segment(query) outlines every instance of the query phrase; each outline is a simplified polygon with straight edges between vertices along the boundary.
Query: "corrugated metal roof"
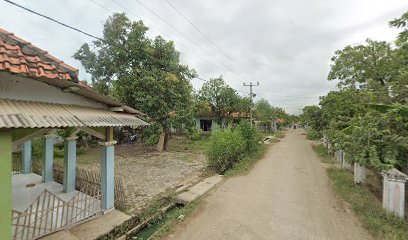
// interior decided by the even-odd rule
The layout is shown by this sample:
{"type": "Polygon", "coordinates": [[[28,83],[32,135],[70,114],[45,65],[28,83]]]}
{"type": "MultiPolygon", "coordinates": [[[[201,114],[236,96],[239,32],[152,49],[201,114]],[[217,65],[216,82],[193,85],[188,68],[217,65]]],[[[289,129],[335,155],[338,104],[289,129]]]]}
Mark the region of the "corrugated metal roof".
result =
{"type": "Polygon", "coordinates": [[[122,126],[133,126],[148,125],[147,123],[130,114],[113,112],[106,109],[102,109],[78,106],[58,104],[24,101],[0,99],[0,128],[51,128],[74,127],[80,127],[84,126],[91,127],[122,126]]]}

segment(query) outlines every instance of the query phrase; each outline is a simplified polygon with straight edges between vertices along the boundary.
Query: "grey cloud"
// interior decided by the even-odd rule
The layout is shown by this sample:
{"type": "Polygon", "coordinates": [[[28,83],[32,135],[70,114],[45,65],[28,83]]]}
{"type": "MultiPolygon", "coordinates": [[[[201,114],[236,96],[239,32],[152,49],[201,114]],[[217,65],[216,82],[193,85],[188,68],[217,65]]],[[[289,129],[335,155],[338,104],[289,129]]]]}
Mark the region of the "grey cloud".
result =
{"type": "MultiPolygon", "coordinates": [[[[257,97],[266,97],[272,104],[283,107],[293,113],[298,113],[304,105],[316,104],[319,96],[335,88],[335,83],[326,81],[330,63],[330,58],[336,50],[357,40],[349,37],[368,28],[375,28],[381,31],[388,29],[387,22],[393,18],[399,16],[408,6],[405,0],[388,1],[384,0],[362,0],[357,2],[353,0],[336,1],[318,0],[303,1],[299,0],[280,1],[276,0],[225,0],[221,1],[211,0],[203,1],[169,0],[177,7],[233,59],[233,63],[190,25],[162,0],[140,0],[175,26],[210,54],[204,52],[133,0],[116,0],[142,18],[147,25],[166,33],[175,41],[177,47],[182,53],[182,61],[196,69],[203,78],[218,77],[221,73],[231,86],[242,91],[249,91],[241,85],[245,81],[260,82],[261,86],[256,88],[257,97]],[[298,96],[315,96],[315,98],[302,98],[298,96]]],[[[44,49],[80,70],[82,78],[90,79],[78,62],[72,58],[73,53],[85,42],[90,42],[92,39],[20,10],[4,2],[0,2],[0,26],[44,49]]],[[[102,23],[111,13],[89,0],[55,1],[56,0],[30,1],[14,0],[26,6],[98,36],[102,34],[102,23]]],[[[122,8],[110,0],[93,0],[115,12],[124,12],[122,8]]],[[[193,85],[197,88],[201,86],[202,81],[194,80],[193,85]]],[[[153,29],[148,36],[154,36],[157,32],[153,29]]],[[[138,20],[135,16],[127,12],[131,19],[138,20]]]]}

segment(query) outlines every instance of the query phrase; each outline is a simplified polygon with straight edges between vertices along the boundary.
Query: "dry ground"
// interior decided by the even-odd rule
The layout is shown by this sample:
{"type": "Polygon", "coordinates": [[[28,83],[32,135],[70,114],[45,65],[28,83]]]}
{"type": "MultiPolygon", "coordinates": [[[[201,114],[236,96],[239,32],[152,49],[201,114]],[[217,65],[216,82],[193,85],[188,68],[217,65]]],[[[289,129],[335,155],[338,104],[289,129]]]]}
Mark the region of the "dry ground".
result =
{"type": "Polygon", "coordinates": [[[372,239],[368,233],[360,224],[347,205],[343,203],[335,197],[325,170],[325,165],[321,163],[309,143],[302,134],[302,130],[290,130],[282,141],[271,147],[265,157],[257,163],[248,175],[228,179],[224,184],[220,186],[207,198],[203,202],[196,213],[170,235],[168,239],[188,240],[211,239],[246,239],[250,240],[261,239],[336,239],[340,240],[355,239],[372,239]]]}
{"type": "MultiPolygon", "coordinates": [[[[184,184],[195,182],[199,179],[206,167],[206,162],[203,150],[184,139],[175,137],[171,140],[170,144],[169,151],[160,153],[156,151],[154,147],[147,147],[135,145],[119,145],[115,147],[115,176],[122,179],[126,196],[126,201],[129,208],[129,213],[133,213],[141,210],[145,207],[161,194],[184,184]]],[[[78,156],[78,167],[81,168],[95,171],[99,171],[100,167],[100,155],[99,148],[86,149],[86,152],[78,156]]]]}

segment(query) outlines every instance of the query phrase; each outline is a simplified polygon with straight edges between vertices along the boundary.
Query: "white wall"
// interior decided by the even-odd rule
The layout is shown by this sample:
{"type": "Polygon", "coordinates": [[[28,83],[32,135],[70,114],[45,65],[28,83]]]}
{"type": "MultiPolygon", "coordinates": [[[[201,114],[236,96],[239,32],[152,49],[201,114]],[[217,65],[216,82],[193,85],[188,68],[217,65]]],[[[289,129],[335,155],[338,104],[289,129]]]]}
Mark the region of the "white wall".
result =
{"type": "Polygon", "coordinates": [[[37,80],[10,74],[4,72],[0,72],[0,99],[24,100],[29,101],[44,102],[49,103],[68,104],[79,105],[88,107],[103,108],[108,108],[105,104],[100,103],[73,93],[64,92],[59,88],[56,87],[37,80]]]}

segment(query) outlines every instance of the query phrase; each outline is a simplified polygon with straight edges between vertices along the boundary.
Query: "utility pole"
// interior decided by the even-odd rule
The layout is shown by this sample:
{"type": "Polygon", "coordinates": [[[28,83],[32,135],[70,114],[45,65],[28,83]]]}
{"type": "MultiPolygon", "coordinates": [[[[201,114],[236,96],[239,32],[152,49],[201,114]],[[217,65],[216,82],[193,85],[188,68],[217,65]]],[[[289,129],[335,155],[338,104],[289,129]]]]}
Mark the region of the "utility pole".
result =
{"type": "Polygon", "coordinates": [[[250,88],[250,104],[251,102],[250,111],[250,123],[252,127],[252,112],[253,98],[253,94],[252,87],[257,86],[259,86],[259,82],[258,81],[256,85],[251,82],[248,84],[244,83],[243,86],[249,86],[250,88]]]}

